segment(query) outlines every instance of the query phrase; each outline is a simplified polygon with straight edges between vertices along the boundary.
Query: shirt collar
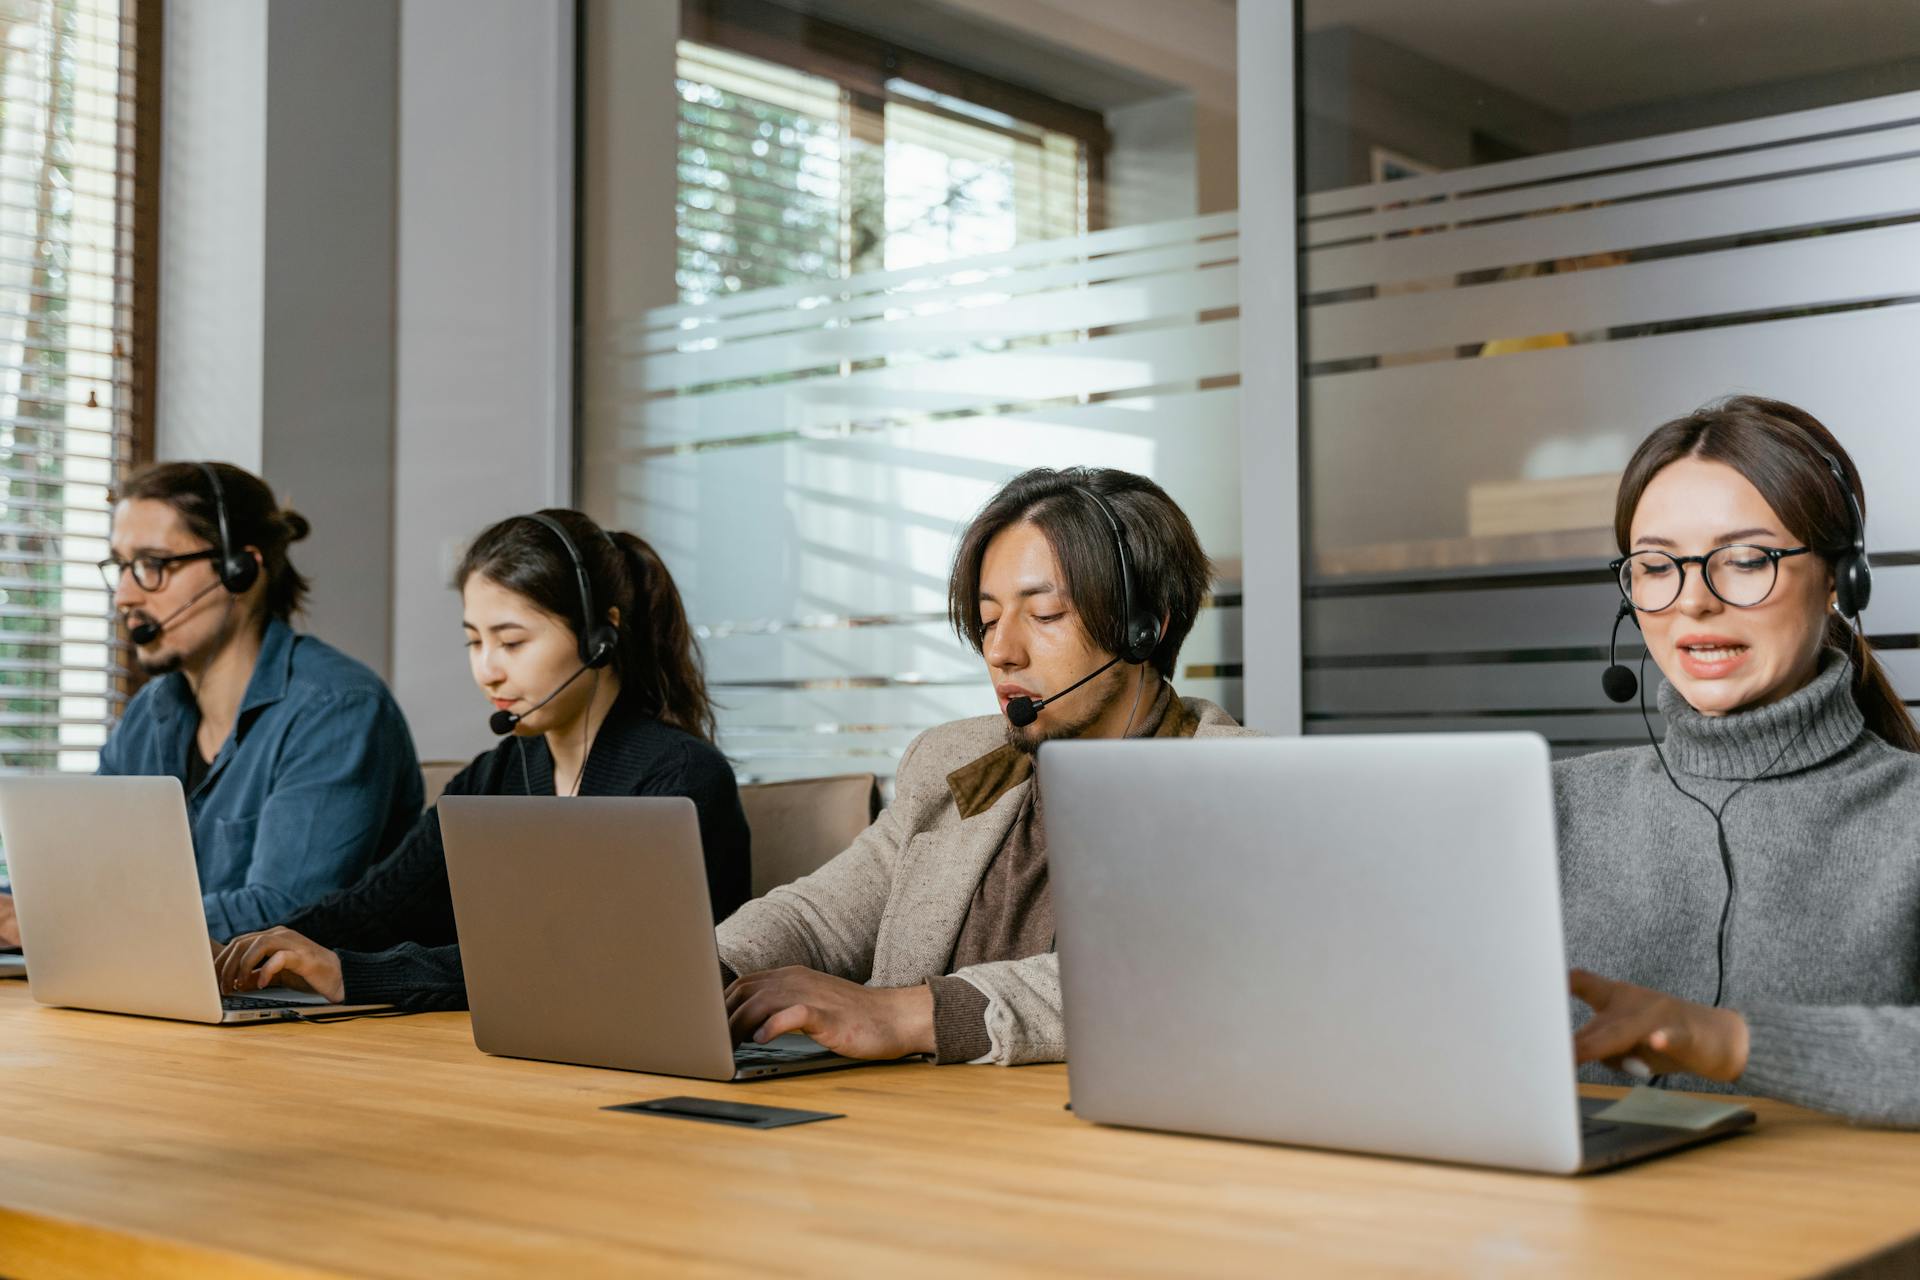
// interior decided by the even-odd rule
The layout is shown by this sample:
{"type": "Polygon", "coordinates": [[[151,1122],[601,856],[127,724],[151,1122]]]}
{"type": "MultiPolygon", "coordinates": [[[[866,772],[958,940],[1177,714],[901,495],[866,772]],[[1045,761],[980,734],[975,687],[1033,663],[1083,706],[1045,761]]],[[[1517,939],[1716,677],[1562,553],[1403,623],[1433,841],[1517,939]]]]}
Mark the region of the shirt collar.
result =
{"type": "MultiPolygon", "coordinates": [[[[963,819],[972,818],[991,809],[1010,791],[1031,779],[1034,771],[1034,757],[1009,743],[1001,746],[950,773],[947,780],[954,802],[963,819]]],[[[1174,694],[1170,683],[1162,681],[1155,703],[1131,737],[1193,737],[1199,726],[1199,720],[1185,702],[1174,694]]]]}
{"type": "MultiPolygon", "coordinates": [[[[271,619],[262,637],[262,644],[238,710],[243,725],[246,712],[283,700],[289,687],[296,634],[280,619],[271,619]]],[[[185,674],[176,671],[160,678],[155,692],[151,695],[153,716],[158,724],[168,723],[185,711],[198,709],[185,674]]]]}
{"type": "Polygon", "coordinates": [[[261,648],[239,709],[242,715],[251,710],[277,702],[285,697],[290,683],[295,634],[286,623],[278,619],[270,619],[264,632],[261,648]]]}

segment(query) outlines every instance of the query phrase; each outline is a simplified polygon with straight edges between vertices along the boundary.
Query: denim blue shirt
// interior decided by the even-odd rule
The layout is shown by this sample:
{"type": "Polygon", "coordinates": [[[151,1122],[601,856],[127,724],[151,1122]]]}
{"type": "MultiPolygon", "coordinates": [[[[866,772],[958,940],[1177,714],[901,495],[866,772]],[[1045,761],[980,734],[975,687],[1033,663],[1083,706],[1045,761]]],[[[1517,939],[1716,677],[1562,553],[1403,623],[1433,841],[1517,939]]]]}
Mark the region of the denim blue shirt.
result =
{"type": "MultiPolygon", "coordinates": [[[[362,664],[277,620],[270,621],[235,724],[187,805],[209,933],[221,939],[283,921],[302,907],[353,881],[393,849],[423,809],[421,773],[405,719],[381,679],[362,664]]],[[[100,754],[99,774],[184,777],[201,716],[185,676],[176,672],[149,682],[133,699],[100,754]]]]}

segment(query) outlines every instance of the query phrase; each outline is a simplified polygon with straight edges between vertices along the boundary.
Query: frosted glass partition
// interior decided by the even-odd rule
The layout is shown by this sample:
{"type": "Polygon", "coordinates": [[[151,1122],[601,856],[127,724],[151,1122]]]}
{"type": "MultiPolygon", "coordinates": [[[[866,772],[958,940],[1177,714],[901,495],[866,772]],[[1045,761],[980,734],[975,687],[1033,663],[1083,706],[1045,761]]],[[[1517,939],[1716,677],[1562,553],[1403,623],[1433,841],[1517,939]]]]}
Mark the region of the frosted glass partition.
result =
{"type": "MultiPolygon", "coordinates": [[[[1308,727],[1318,730],[1537,727],[1565,751],[1612,745],[1643,736],[1636,712],[1605,702],[1597,681],[1615,597],[1606,575],[1614,485],[1630,452],[1650,428],[1716,396],[1751,391],[1801,403],[1836,430],[1868,476],[1870,545],[1881,568],[1869,629],[1897,649],[1913,649],[1920,626],[1920,358],[1920,94],[1900,96],[1315,195],[1302,200],[1301,239],[1310,554],[1306,642],[1308,727]]],[[[1920,666],[1896,652],[1892,665],[1904,688],[1920,692],[1920,666]]]]}
{"type": "Polygon", "coordinates": [[[1236,221],[1231,214],[1103,232],[935,266],[733,294],[708,303],[656,309],[624,336],[590,385],[620,387],[617,402],[588,405],[587,503],[600,515],[652,539],[673,570],[698,627],[722,721],[721,744],[747,778],[813,776],[855,770],[889,774],[911,736],[934,723],[995,710],[982,662],[946,626],[945,587],[957,531],[1004,480],[1028,466],[1110,465],[1153,476],[1187,509],[1218,569],[1215,594],[1183,653],[1178,689],[1239,706],[1238,286],[1236,221]]]}

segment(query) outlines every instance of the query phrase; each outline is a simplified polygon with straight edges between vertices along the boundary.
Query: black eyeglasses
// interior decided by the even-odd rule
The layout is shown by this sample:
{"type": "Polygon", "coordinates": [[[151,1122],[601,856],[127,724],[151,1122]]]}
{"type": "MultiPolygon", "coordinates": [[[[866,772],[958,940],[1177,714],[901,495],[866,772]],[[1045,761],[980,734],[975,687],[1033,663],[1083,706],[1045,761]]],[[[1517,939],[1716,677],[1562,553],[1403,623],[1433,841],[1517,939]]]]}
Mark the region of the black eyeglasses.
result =
{"type": "Polygon", "coordinates": [[[1658,550],[1642,550],[1609,562],[1624,597],[1637,611],[1657,612],[1674,604],[1684,589],[1686,565],[1700,564],[1705,584],[1716,598],[1732,607],[1752,607],[1765,601],[1777,582],[1779,560],[1809,553],[1811,547],[1779,548],[1734,543],[1714,549],[1704,555],[1678,556],[1658,550]]]}
{"type": "Polygon", "coordinates": [[[98,562],[97,566],[109,591],[117,591],[122,573],[130,572],[136,584],[144,591],[158,591],[164,583],[173,566],[194,561],[214,559],[218,553],[216,549],[209,548],[194,552],[168,556],[139,556],[128,562],[113,556],[98,562]]]}

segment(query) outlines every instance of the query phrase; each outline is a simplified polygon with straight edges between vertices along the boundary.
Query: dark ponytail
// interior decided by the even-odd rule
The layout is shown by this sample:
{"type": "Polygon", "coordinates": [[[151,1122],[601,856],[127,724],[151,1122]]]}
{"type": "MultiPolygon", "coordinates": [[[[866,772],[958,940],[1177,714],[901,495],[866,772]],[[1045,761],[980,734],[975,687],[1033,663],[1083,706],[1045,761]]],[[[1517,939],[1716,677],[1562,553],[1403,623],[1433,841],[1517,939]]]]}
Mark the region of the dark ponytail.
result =
{"type": "MultiPolygon", "coordinates": [[[[618,642],[612,666],[621,679],[621,700],[635,702],[643,713],[711,743],[715,734],[715,719],[696,642],[673,578],[653,547],[632,533],[606,531],[580,511],[550,508],[541,513],[565,527],[585,562],[596,611],[619,610],[618,642]]],[[[533,601],[542,611],[563,619],[578,637],[586,628],[573,562],[550,530],[535,521],[517,515],[490,526],[474,539],[455,573],[456,591],[475,573],[533,601]]]]}
{"type": "Polygon", "coordinates": [[[619,549],[631,608],[623,608],[620,658],[623,687],[640,694],[656,718],[712,743],[716,726],[713,706],[706,690],[701,656],[680,596],[668,568],[651,545],[631,532],[614,532],[609,535],[619,549]]]}
{"type": "MultiPolygon", "coordinates": [[[[1658,427],[1635,452],[1623,475],[1616,502],[1615,533],[1622,554],[1628,554],[1632,519],[1644,490],[1660,470],[1681,458],[1697,457],[1727,465],[1751,482],[1793,535],[1816,550],[1830,565],[1852,548],[1853,517],[1822,455],[1836,459],[1865,519],[1866,500],[1858,468],[1831,432],[1811,414],[1786,402],[1740,395],[1710,405],[1658,427]]],[[[1867,640],[1836,612],[1830,612],[1825,623],[1825,643],[1849,653],[1855,665],[1853,695],[1869,730],[1902,750],[1920,752],[1920,732],[1867,640]]]]}

